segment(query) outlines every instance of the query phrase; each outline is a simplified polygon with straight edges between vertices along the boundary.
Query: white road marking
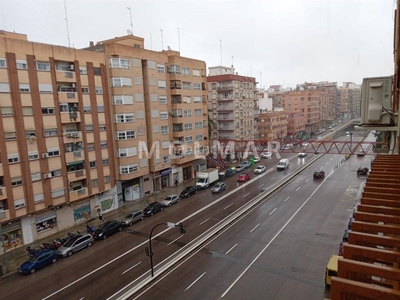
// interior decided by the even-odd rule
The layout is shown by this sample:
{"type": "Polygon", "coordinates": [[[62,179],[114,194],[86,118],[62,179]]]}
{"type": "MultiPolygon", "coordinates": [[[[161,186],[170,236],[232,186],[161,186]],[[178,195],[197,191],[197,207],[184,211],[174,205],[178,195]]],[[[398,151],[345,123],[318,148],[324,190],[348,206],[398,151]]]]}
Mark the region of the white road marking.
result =
{"type": "Polygon", "coordinates": [[[304,182],[308,182],[310,179],[309,178],[304,182]]]}
{"type": "Polygon", "coordinates": [[[126,270],[122,273],[120,274],[122,275],[126,273],[140,264],[141,264],[141,261],[138,263],[126,270]]]}
{"type": "Polygon", "coordinates": [[[332,157],[329,159],[332,160],[334,158],[332,157]]]}
{"type": "Polygon", "coordinates": [[[258,186],[261,187],[265,184],[261,184],[261,185],[258,186]]]}
{"type": "Polygon", "coordinates": [[[325,165],[329,163],[330,162],[326,162],[325,165]]]}
{"type": "Polygon", "coordinates": [[[322,166],[319,168],[322,169],[324,167],[322,166]]]}
{"type": "Polygon", "coordinates": [[[236,244],[228,250],[225,254],[227,254],[237,246],[239,244],[236,244]]]}
{"type": "Polygon", "coordinates": [[[184,236],[182,235],[172,241],[168,244],[166,245],[169,246],[170,245],[182,237],[184,236]]]}
{"type": "Polygon", "coordinates": [[[200,279],[204,276],[206,272],[205,272],[197,278],[194,282],[187,287],[184,291],[186,291],[191,287],[200,279]]]}
{"type": "Polygon", "coordinates": [[[201,225],[208,221],[210,218],[209,218],[205,220],[198,225],[201,225]]]}
{"type": "Polygon", "coordinates": [[[272,215],[277,209],[276,207],[269,215],[272,215]]]}
{"type": "Polygon", "coordinates": [[[297,192],[301,187],[298,187],[295,191],[297,192]]]}
{"type": "Polygon", "coordinates": [[[272,180],[276,177],[273,177],[269,180],[272,180]]]}
{"type": "Polygon", "coordinates": [[[224,210],[228,208],[234,204],[232,202],[231,204],[225,207],[224,210]]]}
{"type": "Polygon", "coordinates": [[[244,198],[246,197],[251,194],[249,193],[247,193],[247,194],[242,197],[244,198]]]}
{"type": "Polygon", "coordinates": [[[289,196],[283,201],[285,202],[291,197],[289,196]]]}
{"type": "Polygon", "coordinates": [[[256,225],[250,232],[251,234],[260,224],[260,223],[256,225]]]}
{"type": "Polygon", "coordinates": [[[83,297],[78,300],[83,300],[85,298],[83,297]]]}

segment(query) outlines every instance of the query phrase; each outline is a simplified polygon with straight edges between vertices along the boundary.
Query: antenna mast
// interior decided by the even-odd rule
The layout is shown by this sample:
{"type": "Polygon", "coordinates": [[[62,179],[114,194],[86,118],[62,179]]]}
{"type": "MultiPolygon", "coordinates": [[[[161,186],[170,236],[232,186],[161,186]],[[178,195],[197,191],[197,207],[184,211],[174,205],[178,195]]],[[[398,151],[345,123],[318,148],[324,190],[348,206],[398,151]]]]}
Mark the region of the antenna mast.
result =
{"type": "Polygon", "coordinates": [[[222,65],[222,39],[220,39],[220,53],[221,67],[222,65]]]}
{"type": "Polygon", "coordinates": [[[131,35],[133,35],[133,27],[132,18],[131,7],[127,7],[127,8],[130,12],[130,19],[131,31],[131,35]]]}
{"type": "Polygon", "coordinates": [[[161,33],[161,45],[163,51],[163,31],[164,30],[160,29],[161,33]]]}
{"type": "Polygon", "coordinates": [[[68,43],[68,47],[70,47],[70,42],[69,31],[68,22],[67,13],[66,0],[64,0],[65,17],[67,32],[68,43]]]}
{"type": "Polygon", "coordinates": [[[178,34],[178,41],[179,53],[180,51],[180,33],[179,28],[177,28],[178,34]]]}
{"type": "Polygon", "coordinates": [[[152,35],[150,32],[150,50],[152,50],[152,35]]]}

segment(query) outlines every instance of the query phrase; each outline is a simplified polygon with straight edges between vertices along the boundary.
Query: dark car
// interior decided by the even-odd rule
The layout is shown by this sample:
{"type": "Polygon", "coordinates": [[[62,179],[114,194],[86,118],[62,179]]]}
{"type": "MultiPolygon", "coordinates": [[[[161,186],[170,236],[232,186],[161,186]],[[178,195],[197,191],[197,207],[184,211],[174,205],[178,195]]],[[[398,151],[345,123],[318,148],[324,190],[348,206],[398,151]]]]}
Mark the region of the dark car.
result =
{"type": "Polygon", "coordinates": [[[56,252],[50,249],[43,249],[43,250],[33,255],[29,260],[22,263],[18,270],[19,270],[20,273],[25,274],[33,274],[35,271],[40,269],[48,265],[56,262],[58,256],[56,252]]]}
{"type": "Polygon", "coordinates": [[[226,184],[223,182],[218,182],[212,187],[211,192],[214,193],[219,193],[225,190],[226,188],[226,184]]]}
{"type": "Polygon", "coordinates": [[[325,172],[323,171],[315,171],[313,175],[313,178],[316,179],[321,179],[325,178],[325,172]]]}
{"type": "Polygon", "coordinates": [[[365,156],[366,154],[364,150],[360,150],[357,152],[357,156],[365,156]]]}
{"type": "Polygon", "coordinates": [[[349,229],[346,229],[344,232],[344,234],[342,240],[344,242],[348,242],[349,238],[349,229]]]}
{"type": "Polygon", "coordinates": [[[152,203],[151,203],[143,210],[144,216],[151,216],[163,210],[163,209],[162,205],[158,202],[154,202],[152,203]]]}
{"type": "Polygon", "coordinates": [[[131,226],[135,223],[140,221],[143,220],[143,212],[139,210],[135,211],[133,211],[127,214],[121,222],[122,225],[127,226],[131,226]]]}
{"type": "Polygon", "coordinates": [[[237,178],[238,182],[243,182],[247,181],[251,179],[251,174],[249,173],[241,173],[237,178]]]}
{"type": "Polygon", "coordinates": [[[119,221],[113,220],[112,221],[108,221],[104,223],[98,228],[96,230],[93,235],[94,238],[97,239],[106,239],[107,237],[112,235],[118,232],[122,231],[122,225],[119,221]]]}
{"type": "Polygon", "coordinates": [[[194,194],[197,194],[198,191],[196,186],[189,186],[187,187],[181,192],[180,197],[183,198],[188,198],[194,194]]]}
{"type": "Polygon", "coordinates": [[[369,169],[368,167],[360,166],[357,171],[357,175],[368,175],[369,169]]]}

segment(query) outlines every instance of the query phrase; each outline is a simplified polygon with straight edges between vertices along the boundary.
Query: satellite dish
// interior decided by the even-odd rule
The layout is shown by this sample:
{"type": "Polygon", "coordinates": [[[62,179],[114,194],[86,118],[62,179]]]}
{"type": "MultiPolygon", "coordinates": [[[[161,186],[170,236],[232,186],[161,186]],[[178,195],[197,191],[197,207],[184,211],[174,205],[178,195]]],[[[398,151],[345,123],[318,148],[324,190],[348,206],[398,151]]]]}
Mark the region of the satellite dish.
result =
{"type": "Polygon", "coordinates": [[[132,35],[132,31],[128,29],[126,31],[128,35],[132,35]]]}
{"type": "Polygon", "coordinates": [[[37,137],[33,135],[32,134],[29,138],[29,140],[31,143],[35,143],[37,141],[37,137]]]}

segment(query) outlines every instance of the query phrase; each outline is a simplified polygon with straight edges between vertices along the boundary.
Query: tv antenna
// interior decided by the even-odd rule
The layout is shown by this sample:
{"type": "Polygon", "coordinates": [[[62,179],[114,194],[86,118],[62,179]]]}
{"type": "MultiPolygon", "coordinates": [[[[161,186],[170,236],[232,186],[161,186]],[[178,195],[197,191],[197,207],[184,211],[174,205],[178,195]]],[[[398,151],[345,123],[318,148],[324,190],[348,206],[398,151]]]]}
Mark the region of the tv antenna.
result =
{"type": "Polygon", "coordinates": [[[128,34],[132,35],[133,33],[133,27],[132,18],[131,7],[127,7],[127,8],[130,12],[130,27],[131,25],[130,34],[128,31],[128,34]]]}
{"type": "Polygon", "coordinates": [[[164,30],[160,29],[161,35],[161,45],[163,51],[163,31],[164,30]]]}
{"type": "Polygon", "coordinates": [[[65,17],[67,32],[68,43],[68,47],[70,47],[70,42],[69,31],[68,20],[67,13],[66,0],[64,0],[64,7],[65,13],[65,17]]]}

